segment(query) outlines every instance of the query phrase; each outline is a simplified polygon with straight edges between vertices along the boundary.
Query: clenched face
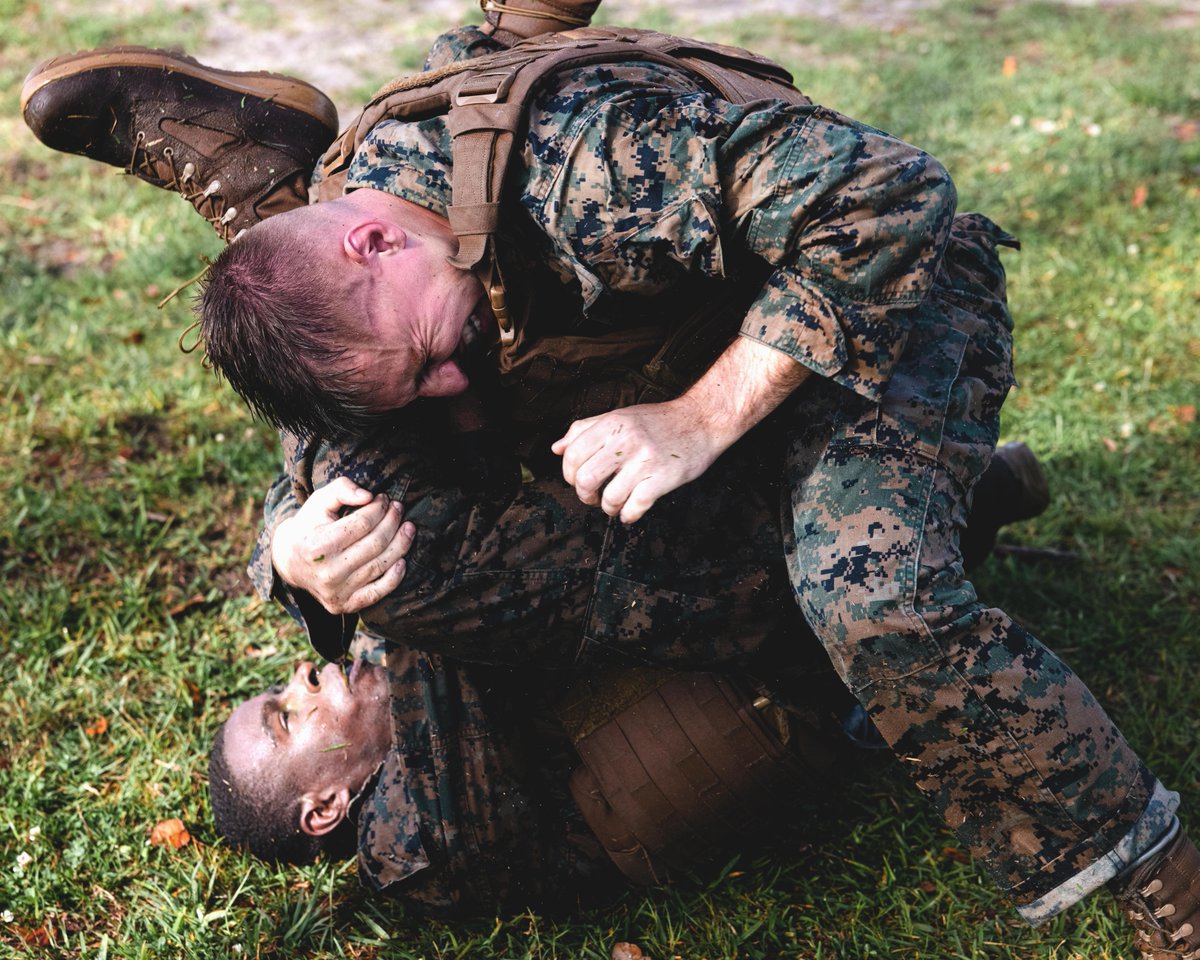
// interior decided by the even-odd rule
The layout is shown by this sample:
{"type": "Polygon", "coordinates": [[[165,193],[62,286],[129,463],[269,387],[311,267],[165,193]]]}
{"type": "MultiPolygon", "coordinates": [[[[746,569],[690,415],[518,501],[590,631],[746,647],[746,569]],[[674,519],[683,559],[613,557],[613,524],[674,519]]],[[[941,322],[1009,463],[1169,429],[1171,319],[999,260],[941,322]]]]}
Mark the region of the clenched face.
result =
{"type": "Polygon", "coordinates": [[[334,262],[329,267],[343,285],[345,309],[341,319],[347,350],[347,366],[362,385],[362,399],[374,413],[398,409],[421,397],[448,397],[463,393],[469,385],[463,362],[468,353],[494,340],[496,324],[482,284],[475,274],[448,262],[459,246],[447,223],[427,212],[404,207],[393,217],[395,198],[360,198],[361,191],[350,196],[373,215],[347,221],[334,262]]]}
{"type": "Polygon", "coordinates": [[[319,670],[311,663],[301,662],[286,685],[274,687],[238,706],[225,726],[225,755],[235,779],[240,782],[253,782],[269,778],[294,787],[298,796],[345,787],[355,794],[384,758],[392,740],[386,671],[364,661],[356,661],[348,677],[338,665],[330,664],[319,670]]]}

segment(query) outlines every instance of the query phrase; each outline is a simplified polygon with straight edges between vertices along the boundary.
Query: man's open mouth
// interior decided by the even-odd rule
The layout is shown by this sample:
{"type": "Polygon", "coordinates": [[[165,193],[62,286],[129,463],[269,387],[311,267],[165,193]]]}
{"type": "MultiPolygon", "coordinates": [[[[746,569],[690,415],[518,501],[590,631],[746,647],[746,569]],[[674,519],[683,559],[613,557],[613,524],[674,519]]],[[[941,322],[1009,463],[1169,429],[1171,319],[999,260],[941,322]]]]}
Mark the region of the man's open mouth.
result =
{"type": "Polygon", "coordinates": [[[472,352],[479,345],[490,346],[496,329],[496,324],[485,301],[481,299],[464,324],[462,335],[457,352],[461,354],[472,352]]]}

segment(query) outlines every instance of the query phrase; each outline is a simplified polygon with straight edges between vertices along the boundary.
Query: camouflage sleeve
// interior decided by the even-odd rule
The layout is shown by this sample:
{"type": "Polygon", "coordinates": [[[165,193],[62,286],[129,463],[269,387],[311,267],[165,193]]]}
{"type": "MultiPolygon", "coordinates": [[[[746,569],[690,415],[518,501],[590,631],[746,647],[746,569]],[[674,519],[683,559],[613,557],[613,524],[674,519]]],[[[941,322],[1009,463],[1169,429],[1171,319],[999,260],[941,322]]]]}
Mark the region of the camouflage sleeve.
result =
{"type": "Polygon", "coordinates": [[[577,272],[583,292],[656,293],[689,272],[722,277],[734,272],[737,253],[749,252],[777,267],[746,314],[741,333],[787,353],[813,370],[876,400],[904,343],[909,312],[931,289],[948,236],[957,197],[945,168],[923,151],[822,107],[774,102],[734,105],[697,90],[664,69],[636,66],[620,69],[590,67],[574,72],[562,87],[534,104],[526,160],[530,172],[525,204],[577,272]]]}
{"type": "Polygon", "coordinates": [[[247,571],[257,593],[263,601],[277,597],[282,584],[274,570],[271,558],[271,544],[275,528],[284,520],[298,511],[300,505],[295,496],[289,475],[282,472],[268,489],[264,504],[264,518],[247,571]]]}

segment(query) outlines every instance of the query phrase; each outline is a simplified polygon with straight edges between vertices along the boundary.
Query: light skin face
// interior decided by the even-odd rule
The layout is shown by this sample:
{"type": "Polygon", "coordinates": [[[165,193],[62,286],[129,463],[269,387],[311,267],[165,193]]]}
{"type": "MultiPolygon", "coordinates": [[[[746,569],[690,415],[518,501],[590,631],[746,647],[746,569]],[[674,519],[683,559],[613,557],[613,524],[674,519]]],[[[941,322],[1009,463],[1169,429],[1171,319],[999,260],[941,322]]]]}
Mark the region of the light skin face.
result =
{"type": "Polygon", "coordinates": [[[458,244],[446,220],[421,207],[368,187],[335,202],[343,204],[345,214],[336,224],[338,246],[331,250],[333,275],[342,277],[347,308],[343,321],[346,329],[350,363],[367,386],[367,405],[379,412],[398,409],[422,397],[450,397],[465,393],[469,384],[460,362],[465,348],[491,337],[496,328],[481,281],[471,272],[448,263],[458,244]]]}
{"type": "Polygon", "coordinates": [[[225,724],[225,756],[235,780],[246,783],[262,777],[280,778],[296,787],[301,799],[300,830],[317,837],[335,828],[347,815],[351,801],[385,756],[392,740],[386,671],[364,661],[356,661],[348,679],[340,666],[332,663],[319,670],[310,662],[300,663],[287,684],[272,688],[240,705],[225,724]]]}

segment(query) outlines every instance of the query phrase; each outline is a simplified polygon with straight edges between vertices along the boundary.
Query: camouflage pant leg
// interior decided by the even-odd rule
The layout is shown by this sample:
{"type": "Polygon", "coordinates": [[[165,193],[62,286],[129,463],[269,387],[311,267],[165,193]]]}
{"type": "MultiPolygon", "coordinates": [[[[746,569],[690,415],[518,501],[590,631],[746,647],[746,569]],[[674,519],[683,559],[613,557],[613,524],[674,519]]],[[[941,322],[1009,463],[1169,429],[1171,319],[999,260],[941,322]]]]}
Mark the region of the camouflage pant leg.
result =
{"type": "Polygon", "coordinates": [[[960,234],[952,242],[948,270],[930,304],[922,308],[907,349],[880,405],[857,402],[830,390],[802,410],[809,426],[797,431],[789,451],[795,534],[793,580],[802,608],[845,682],[966,847],[981,860],[1031,923],[1046,919],[1101,885],[1169,826],[1175,798],[1160,786],[1076,675],[1002,611],[982,605],[963,574],[958,546],[971,486],[989,461],[996,439],[1000,406],[1011,382],[1010,335],[1000,282],[980,285],[965,260],[981,254],[960,234]]]}

